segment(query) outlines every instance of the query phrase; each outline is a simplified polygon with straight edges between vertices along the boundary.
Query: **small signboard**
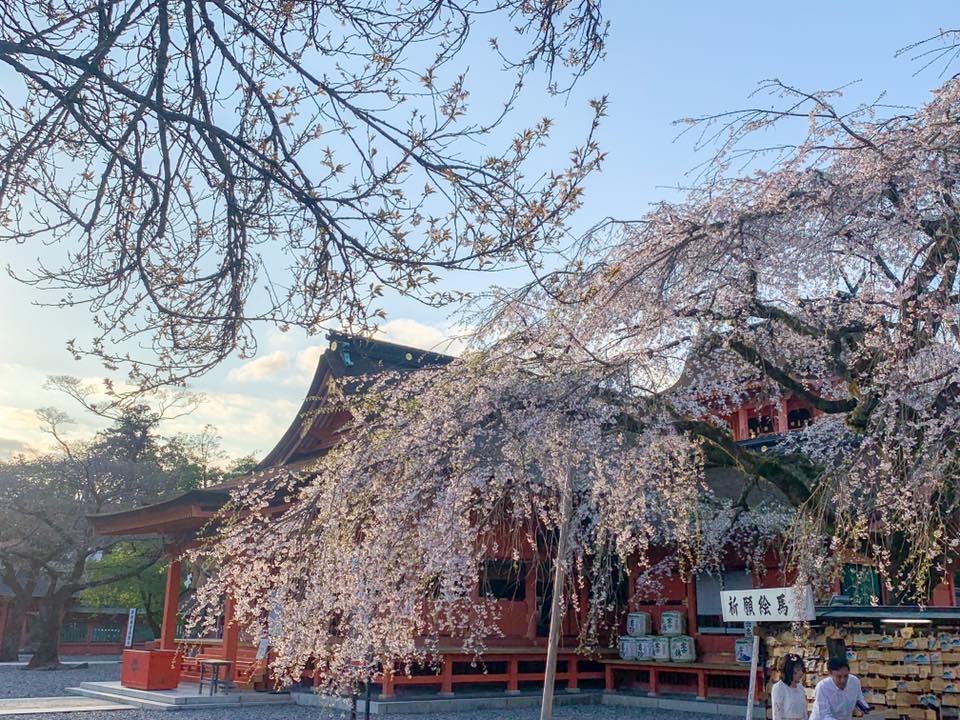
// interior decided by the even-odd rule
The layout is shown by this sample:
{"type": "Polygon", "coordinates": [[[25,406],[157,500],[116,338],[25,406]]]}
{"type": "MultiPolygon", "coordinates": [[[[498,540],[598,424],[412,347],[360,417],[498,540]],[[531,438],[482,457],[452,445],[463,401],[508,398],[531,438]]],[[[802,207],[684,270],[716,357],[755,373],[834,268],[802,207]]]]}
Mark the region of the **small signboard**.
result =
{"type": "Polygon", "coordinates": [[[749,658],[751,667],[745,719],[752,720],[758,668],[759,644],[760,637],[755,624],[774,622],[792,622],[809,621],[815,619],[815,609],[812,588],[808,586],[777,588],[761,588],[720,592],[723,621],[728,622],[742,622],[753,634],[751,646],[747,657],[747,641],[738,640],[736,644],[737,660],[743,662],[749,658]]]}
{"type": "Polygon", "coordinates": [[[267,637],[263,637],[259,642],[255,658],[257,660],[262,660],[266,659],[268,652],[270,643],[270,639],[267,637]]]}
{"type": "Polygon", "coordinates": [[[137,608],[129,608],[125,637],[124,646],[128,648],[132,647],[134,635],[137,611],[137,608]]]}
{"type": "Polygon", "coordinates": [[[721,591],[721,602],[724,622],[799,622],[815,620],[815,610],[813,594],[810,585],[800,587],[770,588],[757,588],[749,590],[721,591]]]}

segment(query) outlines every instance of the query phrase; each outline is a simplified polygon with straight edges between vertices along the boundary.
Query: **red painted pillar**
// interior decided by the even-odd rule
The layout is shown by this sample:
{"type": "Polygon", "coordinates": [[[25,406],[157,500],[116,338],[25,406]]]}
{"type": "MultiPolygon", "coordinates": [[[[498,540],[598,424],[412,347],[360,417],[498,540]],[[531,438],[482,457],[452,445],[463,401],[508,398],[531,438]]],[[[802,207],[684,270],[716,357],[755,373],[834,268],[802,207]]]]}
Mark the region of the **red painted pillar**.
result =
{"type": "Polygon", "coordinates": [[[687,633],[692,636],[696,636],[698,628],[697,617],[696,579],[693,577],[686,582],[686,597],[684,602],[687,612],[687,633]]]}
{"type": "Polygon", "coordinates": [[[781,434],[788,432],[789,428],[787,405],[785,399],[777,408],[777,414],[775,418],[775,424],[774,431],[781,434]]]}
{"type": "Polygon", "coordinates": [[[605,664],[604,669],[605,692],[615,692],[614,670],[611,664],[605,664]]]}
{"type": "Polygon", "coordinates": [[[393,669],[386,666],[383,670],[381,683],[382,687],[381,694],[381,698],[389,698],[393,697],[395,693],[394,688],[394,684],[393,669]]]}
{"type": "Polygon", "coordinates": [[[508,671],[507,694],[515,694],[519,693],[519,660],[515,657],[508,660],[508,671]]]}
{"type": "Polygon", "coordinates": [[[445,696],[453,696],[453,685],[452,681],[453,667],[453,662],[450,656],[444,656],[442,660],[441,673],[441,684],[440,695],[445,696]]]}
{"type": "Polygon", "coordinates": [[[648,696],[655,697],[658,695],[658,672],[656,668],[652,667],[649,670],[649,689],[648,696]]]}
{"type": "Polygon", "coordinates": [[[236,673],[236,664],[239,634],[239,626],[235,619],[235,605],[233,597],[228,594],[224,604],[223,647],[223,658],[232,662],[231,668],[232,672],[236,673]]]}
{"type": "Polygon", "coordinates": [[[580,690],[578,686],[578,664],[579,658],[575,655],[570,655],[567,660],[567,692],[579,692],[580,690]]]}
{"type": "Polygon", "coordinates": [[[181,563],[176,550],[172,550],[166,579],[160,641],[160,649],[167,650],[175,649],[176,643],[175,639],[179,598],[181,567],[181,563]]]}
{"type": "Polygon", "coordinates": [[[738,441],[748,439],[749,435],[748,428],[748,413],[746,409],[742,408],[736,412],[735,417],[734,440],[738,441]]]}

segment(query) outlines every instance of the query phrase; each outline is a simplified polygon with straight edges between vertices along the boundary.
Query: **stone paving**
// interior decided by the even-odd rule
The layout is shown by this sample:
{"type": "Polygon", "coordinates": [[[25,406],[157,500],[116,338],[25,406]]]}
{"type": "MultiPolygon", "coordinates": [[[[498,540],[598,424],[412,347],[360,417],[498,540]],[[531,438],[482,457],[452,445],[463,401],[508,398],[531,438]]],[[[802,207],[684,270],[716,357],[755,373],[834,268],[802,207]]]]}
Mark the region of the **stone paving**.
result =
{"type": "Polygon", "coordinates": [[[113,711],[134,709],[133,706],[82,697],[70,696],[68,697],[18,698],[0,700],[0,716],[13,716],[36,715],[35,711],[42,709],[45,717],[55,714],[97,711],[113,711]]]}

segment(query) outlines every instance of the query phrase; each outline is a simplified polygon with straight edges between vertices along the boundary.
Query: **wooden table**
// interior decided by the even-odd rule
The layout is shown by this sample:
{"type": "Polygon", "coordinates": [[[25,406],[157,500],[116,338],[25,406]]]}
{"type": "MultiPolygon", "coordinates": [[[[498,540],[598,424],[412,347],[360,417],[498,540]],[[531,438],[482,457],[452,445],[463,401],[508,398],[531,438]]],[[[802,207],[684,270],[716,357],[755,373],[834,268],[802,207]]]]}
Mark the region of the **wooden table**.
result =
{"type": "Polygon", "coordinates": [[[211,671],[210,688],[210,696],[214,695],[219,688],[220,682],[220,669],[224,668],[226,672],[224,679],[225,686],[224,693],[230,685],[229,675],[230,669],[233,664],[231,660],[198,658],[198,662],[200,670],[199,679],[199,694],[202,694],[205,672],[205,667],[209,667],[211,671]]]}

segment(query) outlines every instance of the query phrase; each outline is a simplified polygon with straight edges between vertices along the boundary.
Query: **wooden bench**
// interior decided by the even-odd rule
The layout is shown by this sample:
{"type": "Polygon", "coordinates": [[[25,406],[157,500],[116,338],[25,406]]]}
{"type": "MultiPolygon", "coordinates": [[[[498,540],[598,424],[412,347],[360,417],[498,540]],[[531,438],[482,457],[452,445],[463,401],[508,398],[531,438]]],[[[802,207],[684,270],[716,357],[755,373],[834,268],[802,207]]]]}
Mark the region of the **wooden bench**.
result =
{"type": "MultiPolygon", "coordinates": [[[[697,680],[697,700],[704,700],[707,696],[707,679],[712,676],[732,677],[730,676],[750,678],[750,667],[733,663],[693,663],[634,661],[619,659],[603,659],[599,661],[604,665],[604,678],[605,692],[616,692],[615,671],[619,670],[648,672],[648,696],[656,696],[659,691],[659,672],[666,672],[694,675],[697,680]]],[[[758,681],[757,686],[758,698],[763,684],[758,681]]]]}

